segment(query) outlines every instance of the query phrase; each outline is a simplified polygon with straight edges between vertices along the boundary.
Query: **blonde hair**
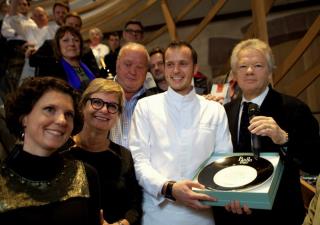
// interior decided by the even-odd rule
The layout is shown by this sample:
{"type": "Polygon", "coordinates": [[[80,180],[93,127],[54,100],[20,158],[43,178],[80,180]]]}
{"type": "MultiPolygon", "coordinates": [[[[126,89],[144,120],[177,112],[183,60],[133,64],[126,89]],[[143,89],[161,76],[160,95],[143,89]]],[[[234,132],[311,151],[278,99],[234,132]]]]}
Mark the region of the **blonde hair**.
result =
{"type": "Polygon", "coordinates": [[[253,49],[258,51],[261,52],[266,59],[267,61],[267,65],[270,72],[271,72],[275,69],[275,65],[274,58],[272,51],[269,45],[262,41],[258,39],[249,39],[242,41],[235,46],[232,52],[230,63],[231,63],[231,68],[234,73],[236,70],[237,64],[239,60],[238,56],[241,51],[247,49],[253,49]]]}
{"type": "Polygon", "coordinates": [[[96,27],[89,30],[89,36],[92,37],[93,35],[93,34],[97,33],[102,40],[103,34],[101,30],[98,28],[96,27]]]}
{"type": "Polygon", "coordinates": [[[87,101],[90,97],[92,94],[100,92],[115,94],[118,98],[120,108],[119,112],[121,113],[124,105],[124,98],[125,100],[124,92],[122,88],[117,82],[110,80],[109,80],[102,78],[94,78],[96,79],[92,80],[81,96],[80,102],[79,104],[81,109],[84,107],[87,101]]]}

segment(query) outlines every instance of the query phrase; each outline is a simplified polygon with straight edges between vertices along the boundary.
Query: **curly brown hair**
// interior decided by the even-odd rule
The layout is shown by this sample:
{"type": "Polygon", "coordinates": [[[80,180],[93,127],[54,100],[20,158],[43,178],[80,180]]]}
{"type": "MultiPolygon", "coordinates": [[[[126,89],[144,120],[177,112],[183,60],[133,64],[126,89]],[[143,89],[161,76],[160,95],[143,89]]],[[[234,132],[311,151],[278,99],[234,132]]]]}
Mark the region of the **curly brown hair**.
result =
{"type": "Polygon", "coordinates": [[[22,122],[23,117],[31,112],[34,106],[41,97],[47,92],[52,90],[56,91],[61,92],[68,95],[72,98],[73,102],[74,111],[75,111],[73,122],[74,126],[72,133],[74,135],[80,132],[82,128],[83,124],[83,117],[79,109],[79,100],[80,96],[74,89],[63,80],[52,77],[32,77],[25,79],[21,86],[14,92],[13,92],[7,96],[4,104],[5,108],[5,117],[7,126],[10,132],[18,138],[21,138],[22,133],[24,132],[24,128],[22,122]]]}

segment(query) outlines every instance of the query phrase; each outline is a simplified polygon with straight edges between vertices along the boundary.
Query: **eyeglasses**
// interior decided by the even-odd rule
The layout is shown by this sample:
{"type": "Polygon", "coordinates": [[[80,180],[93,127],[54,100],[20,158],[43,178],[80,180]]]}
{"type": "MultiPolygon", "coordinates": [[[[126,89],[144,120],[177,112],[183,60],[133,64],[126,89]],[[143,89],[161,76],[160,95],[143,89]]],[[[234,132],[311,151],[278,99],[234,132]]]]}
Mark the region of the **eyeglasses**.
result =
{"type": "Polygon", "coordinates": [[[250,68],[252,69],[250,70],[258,71],[263,70],[265,67],[265,65],[261,64],[249,64],[251,65],[247,64],[249,65],[245,64],[242,64],[238,66],[238,70],[241,72],[245,72],[250,68]]]}
{"type": "Polygon", "coordinates": [[[106,107],[108,112],[112,114],[114,114],[121,111],[121,107],[118,104],[114,103],[106,102],[99,98],[88,98],[88,99],[90,102],[93,109],[98,110],[102,109],[105,105],[106,107]]]}
{"type": "Polygon", "coordinates": [[[141,30],[125,29],[125,31],[133,35],[135,34],[139,34],[139,35],[143,34],[143,31],[141,30]]]}

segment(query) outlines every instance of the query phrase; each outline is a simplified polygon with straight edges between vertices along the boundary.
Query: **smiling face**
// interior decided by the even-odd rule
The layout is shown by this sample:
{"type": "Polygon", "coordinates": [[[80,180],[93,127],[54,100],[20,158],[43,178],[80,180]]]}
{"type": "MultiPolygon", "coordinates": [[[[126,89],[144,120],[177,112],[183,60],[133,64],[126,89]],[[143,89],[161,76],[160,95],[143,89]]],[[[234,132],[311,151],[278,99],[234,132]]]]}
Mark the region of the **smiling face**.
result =
{"type": "MultiPolygon", "coordinates": [[[[92,107],[90,100],[88,100],[85,104],[83,108],[84,122],[85,120],[84,127],[84,128],[92,130],[98,130],[106,133],[106,135],[109,131],[115,124],[119,117],[119,112],[115,113],[109,113],[106,107],[106,105],[104,105],[101,109],[97,110],[92,107]]],[[[119,99],[118,95],[114,93],[98,92],[91,95],[90,98],[95,98],[100,99],[105,102],[119,104],[119,99]]]]}
{"type": "Polygon", "coordinates": [[[63,36],[59,41],[61,53],[64,58],[68,61],[71,60],[78,59],[80,55],[80,40],[77,36],[73,35],[69,32],[66,32],[63,36]]]}
{"type": "Polygon", "coordinates": [[[198,68],[197,64],[194,64],[192,58],[192,53],[189,48],[185,46],[174,48],[168,48],[165,53],[165,76],[168,83],[170,87],[178,93],[182,95],[186,95],[190,92],[192,88],[191,84],[193,75],[197,72],[198,68]]]}
{"type": "Polygon", "coordinates": [[[49,156],[65,143],[70,136],[73,129],[73,124],[74,110],[72,97],[64,93],[52,90],[49,90],[36,102],[31,112],[22,118],[22,123],[25,128],[24,131],[24,144],[23,149],[32,154],[42,156],[49,156]]]}
{"type": "Polygon", "coordinates": [[[242,91],[244,96],[248,101],[260,95],[265,89],[268,85],[272,77],[272,73],[268,67],[267,61],[264,55],[259,51],[255,49],[249,48],[241,50],[238,54],[238,60],[235,71],[233,71],[235,79],[237,80],[238,84],[242,91]]]}
{"type": "Polygon", "coordinates": [[[134,95],[143,85],[146,75],[148,68],[148,59],[146,50],[141,47],[134,46],[126,48],[121,51],[116,64],[117,72],[117,82],[121,85],[125,92],[127,100],[134,95]]]}

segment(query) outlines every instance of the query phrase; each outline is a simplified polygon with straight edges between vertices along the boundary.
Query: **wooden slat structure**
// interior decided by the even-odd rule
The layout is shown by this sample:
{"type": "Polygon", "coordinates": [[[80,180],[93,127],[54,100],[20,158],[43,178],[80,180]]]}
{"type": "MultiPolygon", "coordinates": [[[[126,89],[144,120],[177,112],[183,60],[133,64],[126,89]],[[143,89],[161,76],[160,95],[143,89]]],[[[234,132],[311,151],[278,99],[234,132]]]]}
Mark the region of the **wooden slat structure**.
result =
{"type": "MultiPolygon", "coordinates": [[[[201,0],[192,0],[182,9],[178,15],[175,20],[176,23],[183,19],[201,0]]],[[[165,25],[159,29],[151,34],[144,40],[144,44],[147,44],[151,42],[157,38],[165,32],[167,31],[168,27],[165,25]]]]}
{"type": "Polygon", "coordinates": [[[278,68],[275,73],[274,80],[274,84],[277,85],[280,81],[280,80],[284,78],[287,73],[297,61],[303,54],[307,48],[315,38],[319,32],[320,28],[320,16],[317,17],[317,18],[304,36],[288,56],[278,68]]]}
{"type": "Polygon", "coordinates": [[[120,20],[113,20],[112,24],[109,25],[107,29],[104,30],[104,32],[111,32],[116,30],[128,21],[132,20],[132,19],[136,18],[145,11],[147,10],[157,2],[157,0],[148,0],[143,4],[136,10],[127,14],[127,15],[120,20]]]}
{"type": "Polygon", "coordinates": [[[190,42],[199,35],[199,34],[209,23],[212,19],[218,12],[223,6],[226,2],[226,0],[218,0],[213,6],[210,10],[209,12],[201,22],[190,35],[187,39],[188,42],[190,42]]]}
{"type": "Polygon", "coordinates": [[[169,33],[171,40],[177,40],[178,38],[177,36],[175,23],[171,14],[170,10],[168,6],[167,0],[161,0],[161,8],[167,25],[169,33]]]}
{"type": "Polygon", "coordinates": [[[254,36],[257,37],[267,43],[268,43],[269,38],[268,37],[266,13],[266,7],[265,5],[267,1],[261,1],[251,0],[252,16],[253,22],[253,26],[254,36]]]}

